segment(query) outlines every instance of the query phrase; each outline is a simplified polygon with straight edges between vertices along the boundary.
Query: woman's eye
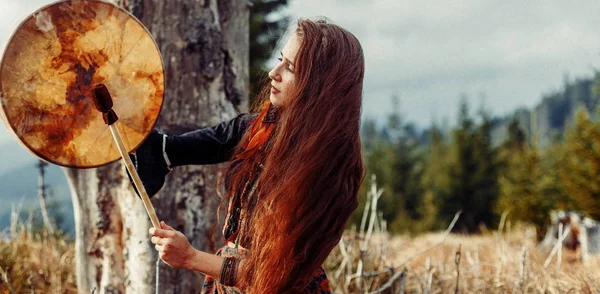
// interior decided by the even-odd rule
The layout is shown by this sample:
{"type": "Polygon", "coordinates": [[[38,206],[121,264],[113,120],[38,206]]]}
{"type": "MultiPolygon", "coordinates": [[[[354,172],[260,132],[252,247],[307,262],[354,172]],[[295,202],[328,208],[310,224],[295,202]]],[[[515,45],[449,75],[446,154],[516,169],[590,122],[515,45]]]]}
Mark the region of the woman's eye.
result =
{"type": "MultiPolygon", "coordinates": [[[[294,71],[290,68],[290,64],[286,62],[285,65],[285,69],[293,73],[294,71]]],[[[278,57],[280,58],[276,58],[281,62],[283,62],[283,58],[282,57],[278,57]]]]}

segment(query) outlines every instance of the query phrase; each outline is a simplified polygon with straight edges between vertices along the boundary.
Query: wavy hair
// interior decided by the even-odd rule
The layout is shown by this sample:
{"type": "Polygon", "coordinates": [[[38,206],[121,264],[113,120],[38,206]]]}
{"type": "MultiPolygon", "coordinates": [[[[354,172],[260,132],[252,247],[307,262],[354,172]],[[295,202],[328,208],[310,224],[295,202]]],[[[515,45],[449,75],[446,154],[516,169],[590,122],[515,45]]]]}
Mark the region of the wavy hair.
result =
{"type": "MultiPolygon", "coordinates": [[[[364,171],[359,133],[364,71],[364,57],[360,43],[354,35],[336,25],[324,21],[298,20],[296,33],[301,42],[295,61],[296,90],[279,108],[278,120],[265,148],[240,164],[231,165],[225,174],[225,186],[229,199],[243,189],[251,174],[256,171],[256,162],[262,162],[262,171],[257,173],[258,181],[254,195],[255,201],[248,201],[243,207],[247,212],[240,231],[241,245],[250,249],[250,254],[240,269],[239,287],[247,293],[296,293],[304,291],[312,275],[323,263],[342,236],[347,220],[358,205],[358,189],[364,177],[364,171]]],[[[249,130],[241,141],[237,152],[241,152],[253,136],[249,130]]],[[[267,87],[261,94],[260,101],[267,101],[269,92],[267,87]]],[[[254,126],[261,121],[256,119],[254,126]]],[[[268,111],[264,106],[262,113],[268,111]]]]}

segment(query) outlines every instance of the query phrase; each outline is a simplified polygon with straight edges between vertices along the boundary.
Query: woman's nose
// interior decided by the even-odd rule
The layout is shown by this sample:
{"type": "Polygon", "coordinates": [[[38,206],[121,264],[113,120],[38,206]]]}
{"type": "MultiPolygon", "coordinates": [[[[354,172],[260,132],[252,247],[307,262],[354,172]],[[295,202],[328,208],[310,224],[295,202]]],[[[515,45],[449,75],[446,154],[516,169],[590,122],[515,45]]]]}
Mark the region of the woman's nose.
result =
{"type": "Polygon", "coordinates": [[[276,81],[279,82],[281,81],[281,77],[278,72],[278,66],[275,66],[269,73],[268,75],[271,79],[276,81]]]}

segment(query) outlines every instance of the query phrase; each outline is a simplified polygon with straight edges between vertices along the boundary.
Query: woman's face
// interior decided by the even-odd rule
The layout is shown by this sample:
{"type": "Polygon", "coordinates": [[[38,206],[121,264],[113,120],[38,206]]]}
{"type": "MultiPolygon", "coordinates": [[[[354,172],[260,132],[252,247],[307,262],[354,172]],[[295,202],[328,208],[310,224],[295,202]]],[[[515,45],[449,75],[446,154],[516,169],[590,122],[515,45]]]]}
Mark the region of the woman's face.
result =
{"type": "Polygon", "coordinates": [[[287,100],[294,89],[295,85],[295,65],[293,64],[300,45],[300,41],[296,33],[290,37],[290,38],[281,52],[280,61],[269,73],[269,77],[271,78],[271,89],[270,100],[273,105],[280,106],[287,100]]]}

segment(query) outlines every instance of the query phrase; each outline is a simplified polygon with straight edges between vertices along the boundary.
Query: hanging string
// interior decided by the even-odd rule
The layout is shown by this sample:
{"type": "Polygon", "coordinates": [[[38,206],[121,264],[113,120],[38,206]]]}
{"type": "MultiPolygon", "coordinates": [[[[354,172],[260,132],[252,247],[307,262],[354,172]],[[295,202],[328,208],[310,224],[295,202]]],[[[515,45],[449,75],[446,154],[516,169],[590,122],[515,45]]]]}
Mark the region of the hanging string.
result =
{"type": "Polygon", "coordinates": [[[156,263],[156,277],[155,290],[155,294],[159,294],[160,290],[160,264],[161,260],[160,255],[158,255],[156,263]]]}

